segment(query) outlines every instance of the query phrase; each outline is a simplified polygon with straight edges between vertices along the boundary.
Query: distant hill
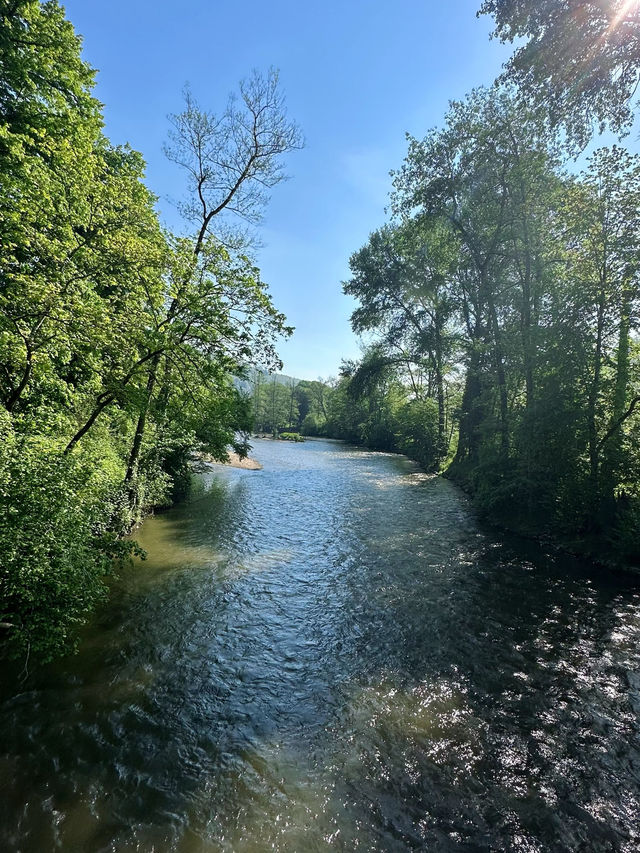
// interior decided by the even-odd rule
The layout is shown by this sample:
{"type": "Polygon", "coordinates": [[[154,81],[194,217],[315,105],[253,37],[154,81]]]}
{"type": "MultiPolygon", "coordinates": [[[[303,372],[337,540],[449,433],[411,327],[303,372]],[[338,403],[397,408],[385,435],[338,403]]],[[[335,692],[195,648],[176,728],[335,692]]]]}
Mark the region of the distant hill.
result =
{"type": "Polygon", "coordinates": [[[274,373],[270,373],[265,370],[260,370],[257,368],[249,368],[247,379],[234,378],[234,386],[244,393],[251,393],[256,382],[258,375],[261,377],[259,382],[267,384],[274,381],[278,384],[284,385],[290,387],[292,383],[297,384],[302,380],[284,374],[274,373]]]}

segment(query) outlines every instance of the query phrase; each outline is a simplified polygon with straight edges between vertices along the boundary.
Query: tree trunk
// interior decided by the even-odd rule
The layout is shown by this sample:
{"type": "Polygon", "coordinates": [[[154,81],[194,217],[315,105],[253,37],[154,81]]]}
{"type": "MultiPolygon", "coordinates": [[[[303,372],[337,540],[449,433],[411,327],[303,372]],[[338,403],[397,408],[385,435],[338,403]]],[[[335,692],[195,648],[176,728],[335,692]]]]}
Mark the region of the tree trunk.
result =
{"type": "MultiPolygon", "coordinates": [[[[623,291],[618,339],[616,366],[616,372],[611,424],[622,423],[621,419],[625,410],[627,400],[629,381],[629,352],[630,348],[631,294],[630,288],[626,285],[623,291]]],[[[601,486],[606,492],[608,497],[613,498],[615,485],[619,480],[623,465],[622,451],[623,433],[621,427],[612,435],[604,456],[601,474],[601,486]]]]}
{"type": "Polygon", "coordinates": [[[138,499],[136,484],[136,477],[148,411],[150,406],[157,379],[157,371],[160,355],[152,363],[146,386],[144,403],[138,417],[137,422],[124,480],[128,495],[130,510],[135,510],[138,499]]]}
{"type": "Polygon", "coordinates": [[[78,442],[87,434],[103,410],[114,401],[115,395],[111,394],[107,394],[104,398],[97,403],[88,419],[80,429],[76,432],[67,445],[64,451],[64,455],[70,453],[78,442]]]}
{"type": "Polygon", "coordinates": [[[447,450],[447,444],[445,435],[446,427],[446,413],[444,387],[443,372],[442,333],[442,318],[440,313],[436,309],[434,326],[435,328],[435,356],[436,382],[438,413],[438,436],[439,452],[445,457],[447,450]]]}
{"type": "Polygon", "coordinates": [[[481,403],[482,387],[480,371],[480,356],[475,346],[471,352],[465,380],[465,385],[462,398],[458,445],[455,458],[454,465],[458,466],[477,462],[479,456],[480,434],[480,427],[483,416],[481,403]]]}
{"type": "MultiPolygon", "coordinates": [[[[112,392],[104,392],[97,398],[97,402],[91,414],[85,423],[76,433],[71,439],[65,449],[64,454],[68,454],[75,446],[89,431],[101,413],[109,405],[116,399],[116,393],[112,392]]],[[[125,376],[120,381],[120,388],[126,387],[131,380],[136,374],[137,370],[150,360],[159,359],[162,353],[162,349],[148,354],[138,360],[125,376]]]]}
{"type": "Polygon", "coordinates": [[[600,391],[605,307],[605,294],[603,289],[599,294],[596,335],[596,344],[594,357],[593,376],[589,391],[587,411],[587,425],[590,468],[589,472],[590,490],[590,507],[591,521],[595,520],[599,502],[599,488],[600,446],[598,440],[596,417],[597,403],[600,391]]]}
{"type": "Polygon", "coordinates": [[[30,346],[26,343],[26,357],[25,366],[21,380],[17,387],[13,390],[6,403],[6,407],[7,411],[11,412],[19,401],[29,381],[32,372],[33,360],[33,354],[30,346]]]}
{"type": "Polygon", "coordinates": [[[531,256],[527,245],[525,252],[525,268],[522,280],[522,300],[521,329],[525,378],[525,407],[528,415],[532,411],[534,396],[534,348],[532,344],[531,292],[531,256]]]}
{"type": "Polygon", "coordinates": [[[497,314],[492,295],[488,298],[489,318],[493,336],[493,352],[498,386],[500,413],[500,419],[501,453],[504,458],[508,457],[509,446],[508,398],[504,365],[504,357],[500,341],[497,314]]]}

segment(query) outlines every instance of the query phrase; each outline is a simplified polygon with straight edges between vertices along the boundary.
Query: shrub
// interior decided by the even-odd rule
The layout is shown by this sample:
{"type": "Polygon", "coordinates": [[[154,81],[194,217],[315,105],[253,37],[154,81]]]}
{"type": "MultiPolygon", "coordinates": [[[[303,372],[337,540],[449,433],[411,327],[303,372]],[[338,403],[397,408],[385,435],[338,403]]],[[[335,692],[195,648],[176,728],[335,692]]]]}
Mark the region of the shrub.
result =
{"type": "Polygon", "coordinates": [[[298,433],[292,432],[284,432],[280,434],[279,438],[287,441],[302,442],[305,440],[303,436],[298,433]]]}
{"type": "Polygon", "coordinates": [[[74,645],[74,630],[106,592],[105,577],[110,573],[115,559],[123,559],[137,549],[135,543],[117,540],[116,532],[108,528],[109,519],[119,516],[119,505],[122,501],[122,470],[111,449],[103,444],[88,447],[86,452],[64,456],[56,446],[45,446],[42,439],[19,437],[13,432],[8,419],[1,419],[0,428],[0,618],[2,625],[2,646],[12,655],[28,654],[45,661],[74,645]]]}

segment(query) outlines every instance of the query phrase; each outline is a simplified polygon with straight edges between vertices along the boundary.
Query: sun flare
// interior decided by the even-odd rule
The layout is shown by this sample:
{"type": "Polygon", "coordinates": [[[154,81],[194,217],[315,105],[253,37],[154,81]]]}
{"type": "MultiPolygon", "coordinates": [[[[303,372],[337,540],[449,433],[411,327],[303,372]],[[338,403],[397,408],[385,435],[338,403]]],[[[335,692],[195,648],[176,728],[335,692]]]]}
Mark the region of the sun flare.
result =
{"type": "Polygon", "coordinates": [[[624,0],[615,14],[609,27],[609,31],[612,31],[616,29],[632,11],[637,11],[640,4],[640,0],[624,0]]]}

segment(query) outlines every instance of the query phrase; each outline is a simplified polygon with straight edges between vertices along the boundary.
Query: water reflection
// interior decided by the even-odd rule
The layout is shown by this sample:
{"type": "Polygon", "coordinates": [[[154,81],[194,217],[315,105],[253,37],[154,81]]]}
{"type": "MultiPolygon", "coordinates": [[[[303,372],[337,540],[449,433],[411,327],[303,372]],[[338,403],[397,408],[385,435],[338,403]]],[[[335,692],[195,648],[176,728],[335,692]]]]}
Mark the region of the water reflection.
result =
{"type": "Polygon", "coordinates": [[[255,452],[265,466],[261,472],[217,468],[201,501],[147,521],[138,536],[150,559],[126,572],[84,637],[80,654],[31,677],[0,709],[0,842],[5,850],[305,851],[310,850],[637,850],[640,756],[640,598],[633,584],[600,576],[578,565],[499,542],[480,530],[464,498],[450,484],[419,473],[411,463],[394,456],[361,452],[323,441],[294,446],[261,441],[255,452]]]}

